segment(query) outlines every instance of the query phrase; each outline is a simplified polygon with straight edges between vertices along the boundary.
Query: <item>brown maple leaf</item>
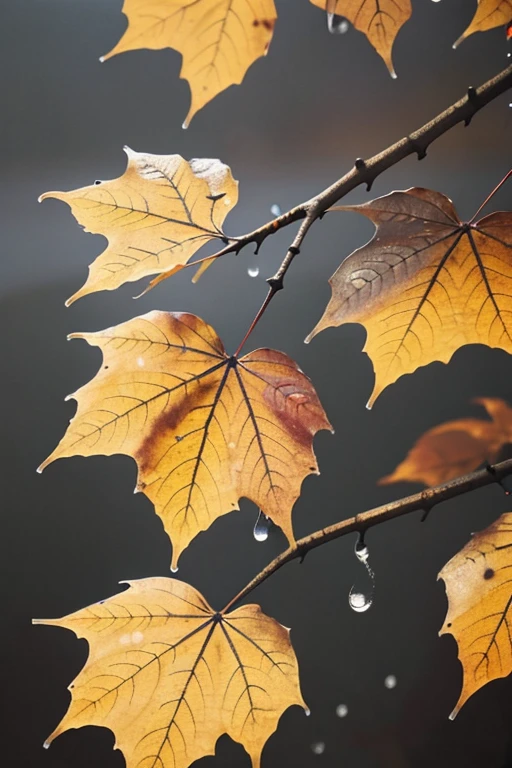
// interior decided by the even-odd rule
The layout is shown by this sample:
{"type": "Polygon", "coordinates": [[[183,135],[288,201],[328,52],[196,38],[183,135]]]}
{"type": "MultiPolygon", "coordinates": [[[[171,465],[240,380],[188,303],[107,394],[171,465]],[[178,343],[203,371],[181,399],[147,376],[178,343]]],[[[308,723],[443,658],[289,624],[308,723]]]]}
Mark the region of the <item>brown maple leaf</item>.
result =
{"type": "Polygon", "coordinates": [[[452,720],[470,696],[490,681],[509,675],[512,671],[512,594],[510,577],[512,566],[512,513],[506,513],[484,531],[474,535],[470,542],[444,566],[438,577],[444,579],[449,605],[447,615],[439,635],[451,633],[458,644],[458,655],[463,667],[463,688],[459,699],[450,717],[452,720]]]}
{"type": "Polygon", "coordinates": [[[242,496],[251,500],[283,530],[292,545],[294,541],[290,514],[306,475],[319,472],[311,444],[316,431],[331,428],[310,380],[286,354],[270,349],[259,349],[239,358],[227,355],[215,331],[195,315],[154,311],[99,333],[71,335],[103,350],[103,364],[95,378],[71,396],[78,401],[77,412],[60,444],[39,469],[60,457],[79,456],[125,454],[134,457],[139,469],[137,488],[151,499],[173,544],[172,568],[176,569],[179,555],[199,532],[206,529],[219,517],[238,508],[238,501],[242,496]]]}
{"type": "Polygon", "coordinates": [[[172,48],[181,53],[183,60],[180,77],[188,81],[191,89],[191,105],[183,127],[188,127],[193,116],[207,103],[230,85],[242,83],[248,69],[258,58],[266,55],[271,41],[277,15],[273,0],[170,0],[124,0],[123,11],[128,20],[128,28],[119,42],[102,60],[130,50],[145,48],[152,49],[172,48]]]}
{"type": "Polygon", "coordinates": [[[129,590],[61,619],[33,621],[66,628],[88,641],[91,650],[86,665],[70,687],[71,701],[67,714],[44,745],[66,730],[91,725],[109,727],[115,735],[115,747],[122,751],[128,768],[185,768],[201,757],[214,754],[217,740],[223,733],[242,744],[251,757],[253,768],[258,768],[264,744],[277,727],[280,715],[293,704],[306,708],[300,690],[297,661],[290,641],[289,630],[263,613],[258,605],[245,605],[229,613],[216,613],[197,590],[182,581],[165,578],[149,578],[129,583],[129,590]]]}
{"type": "Polygon", "coordinates": [[[327,327],[356,322],[363,324],[368,332],[364,349],[372,359],[376,380],[368,406],[372,405],[384,388],[402,376],[434,361],[448,362],[461,345],[478,343],[512,352],[512,213],[494,212],[477,222],[461,223],[451,201],[443,194],[420,188],[392,193],[361,205],[340,207],[336,210],[353,211],[366,215],[376,226],[377,231],[370,242],[347,257],[330,280],[332,297],[323,316],[306,341],[327,327]]]}
{"type": "Polygon", "coordinates": [[[111,181],[97,182],[93,185],[68,192],[49,192],[41,195],[40,201],[49,198],[61,200],[69,205],[74,216],[87,232],[104,235],[109,242],[108,248],[91,264],[88,281],[66,302],[68,306],[79,298],[95,291],[116,289],[126,282],[138,280],[149,275],[168,273],[187,263],[197,250],[210,240],[225,239],[221,228],[226,216],[238,201],[238,183],[233,179],[230,169],[218,160],[195,159],[188,162],[178,155],[154,155],[139,153],[125,147],[128,158],[127,169],[121,177],[111,181]]]}
{"type": "Polygon", "coordinates": [[[410,0],[310,0],[314,5],[325,10],[329,13],[345,17],[353,24],[355,28],[365,34],[369,41],[385,62],[392,77],[396,77],[392,59],[392,47],[398,33],[403,24],[410,18],[412,11],[410,0]]]}
{"type": "Polygon", "coordinates": [[[505,444],[512,442],[512,410],[503,400],[491,398],[478,398],[474,402],[482,405],[491,416],[492,421],[477,419],[462,419],[446,422],[427,431],[418,440],[405,458],[391,474],[378,480],[381,486],[403,481],[420,482],[428,486],[434,486],[472,471],[485,462],[494,462],[505,444]]]}
{"type": "Polygon", "coordinates": [[[461,42],[474,33],[486,31],[499,26],[505,26],[512,21],[512,0],[478,0],[478,5],[474,16],[469,26],[453,45],[455,49],[461,42]]]}

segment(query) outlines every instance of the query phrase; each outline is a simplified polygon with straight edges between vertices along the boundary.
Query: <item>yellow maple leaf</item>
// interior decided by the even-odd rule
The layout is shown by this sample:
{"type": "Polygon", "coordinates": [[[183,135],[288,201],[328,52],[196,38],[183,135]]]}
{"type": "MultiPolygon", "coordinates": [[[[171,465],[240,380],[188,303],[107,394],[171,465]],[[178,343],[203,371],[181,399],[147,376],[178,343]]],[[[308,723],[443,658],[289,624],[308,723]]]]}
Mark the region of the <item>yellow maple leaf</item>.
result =
{"type": "Polygon", "coordinates": [[[447,615],[439,635],[451,633],[457,642],[459,658],[463,667],[463,688],[459,699],[450,717],[453,719],[469,697],[490,681],[507,676],[512,672],[512,593],[510,579],[512,564],[512,513],[506,513],[484,531],[474,535],[470,542],[444,566],[438,577],[444,580],[449,604],[447,615]]]}
{"type": "Polygon", "coordinates": [[[122,750],[128,768],[186,768],[201,757],[214,754],[217,740],[223,733],[242,744],[251,757],[253,768],[258,768],[264,744],[277,727],[280,715],[294,703],[306,709],[300,690],[297,661],[290,641],[289,630],[263,613],[258,605],[245,605],[229,613],[216,613],[197,590],[182,581],[165,578],[149,578],[129,583],[129,590],[61,619],[37,620],[33,623],[65,627],[88,641],[91,650],[86,665],[70,687],[71,702],[67,715],[45,743],[48,747],[55,737],[69,729],[91,725],[109,727],[116,736],[115,748],[122,750]]]}
{"type": "Polygon", "coordinates": [[[72,334],[103,350],[103,364],[95,378],[71,396],[78,402],[77,412],[61,442],[39,470],[60,457],[124,454],[134,457],[139,469],[137,488],[151,499],[173,544],[172,568],[176,570],[179,556],[197,534],[208,528],[218,517],[237,509],[241,496],[251,500],[282,529],[292,545],[294,540],[290,514],[306,475],[319,472],[312,447],[313,436],[319,429],[332,429],[310,381],[287,354],[262,348],[239,358],[227,355],[216,332],[196,315],[154,311],[99,333],[72,334]]]}
{"type": "Polygon", "coordinates": [[[392,47],[399,30],[412,14],[411,0],[309,0],[316,6],[325,10],[330,13],[345,17],[353,24],[355,28],[365,34],[369,41],[384,61],[392,77],[396,77],[392,59],[392,47]]]}
{"type": "Polygon", "coordinates": [[[428,486],[437,485],[472,471],[485,462],[495,462],[504,444],[512,442],[512,410],[503,400],[495,398],[478,398],[474,402],[483,406],[491,416],[492,421],[477,419],[460,419],[437,425],[423,434],[417,441],[406,457],[391,474],[378,480],[381,486],[403,481],[421,482],[428,486]]]}
{"type": "Polygon", "coordinates": [[[119,42],[102,60],[127,51],[142,48],[155,49],[172,48],[183,54],[181,77],[189,82],[191,90],[191,106],[183,127],[188,126],[193,116],[207,103],[230,85],[241,84],[249,67],[260,57],[266,55],[271,41],[277,16],[274,0],[124,0],[123,11],[128,20],[128,28],[119,42]]]}
{"type": "Polygon", "coordinates": [[[474,33],[486,31],[499,26],[503,26],[512,21],[512,4],[511,0],[478,0],[478,5],[474,16],[470,24],[464,32],[453,45],[455,49],[461,42],[474,33]]]}
{"type": "Polygon", "coordinates": [[[446,196],[430,190],[414,188],[407,191],[395,192],[361,205],[341,206],[338,210],[359,212],[367,217],[378,227],[373,239],[346,259],[331,278],[332,296],[323,316],[306,341],[327,327],[359,322],[367,329],[367,339],[364,349],[372,360],[376,379],[368,407],[372,405],[384,388],[402,376],[434,361],[448,362],[461,345],[480,343],[512,353],[512,213],[495,212],[474,223],[461,223],[452,204],[446,196]]]}
{"type": "Polygon", "coordinates": [[[79,298],[96,291],[116,289],[126,282],[138,280],[149,275],[168,273],[187,263],[197,250],[210,240],[223,239],[222,225],[226,216],[238,202],[238,183],[233,179],[230,169],[218,160],[195,159],[188,162],[178,155],[153,155],[135,152],[125,146],[128,162],[126,172],[118,179],[101,182],[69,192],[49,192],[41,195],[40,200],[55,198],[68,204],[74,216],[87,232],[104,235],[109,241],[108,248],[91,264],[88,279],[82,288],[66,302],[68,306],[79,298]]]}

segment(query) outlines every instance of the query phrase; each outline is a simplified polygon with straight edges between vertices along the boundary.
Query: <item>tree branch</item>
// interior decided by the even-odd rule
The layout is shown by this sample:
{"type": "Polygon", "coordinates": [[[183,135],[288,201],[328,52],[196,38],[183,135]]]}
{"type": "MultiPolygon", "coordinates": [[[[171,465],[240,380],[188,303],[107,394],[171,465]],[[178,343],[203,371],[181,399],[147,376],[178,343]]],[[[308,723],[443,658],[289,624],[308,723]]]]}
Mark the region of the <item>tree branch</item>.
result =
{"type": "Polygon", "coordinates": [[[512,474],[512,458],[500,463],[449,481],[436,487],[426,489],[418,493],[367,511],[315,532],[297,541],[294,547],[290,547],[272,561],[227,604],[222,613],[227,612],[284,565],[298,558],[303,558],[309,551],[355,531],[362,534],[372,527],[417,510],[430,511],[433,506],[471,491],[495,483],[501,484],[504,478],[512,474]]]}
{"type": "MultiPolygon", "coordinates": [[[[417,154],[418,159],[424,159],[429,145],[462,121],[467,127],[476,113],[489,103],[512,87],[512,64],[496,76],[477,88],[469,87],[465,96],[423,126],[376,155],[366,160],[358,158],[350,171],[332,185],[311,199],[300,204],[249,233],[235,238],[229,238],[230,243],[217,253],[205,258],[204,262],[231,253],[239,253],[247,244],[256,243],[256,254],[266,238],[294,222],[306,219],[308,223],[304,231],[300,230],[276,274],[267,281],[275,293],[283,287],[283,279],[295,255],[293,250],[300,246],[308,229],[315,221],[323,216],[328,209],[361,184],[366,184],[368,191],[379,175],[409,155],[417,154]],[[300,242],[298,246],[296,242],[300,235],[300,242]]],[[[200,262],[193,262],[191,266],[200,262]]]]}

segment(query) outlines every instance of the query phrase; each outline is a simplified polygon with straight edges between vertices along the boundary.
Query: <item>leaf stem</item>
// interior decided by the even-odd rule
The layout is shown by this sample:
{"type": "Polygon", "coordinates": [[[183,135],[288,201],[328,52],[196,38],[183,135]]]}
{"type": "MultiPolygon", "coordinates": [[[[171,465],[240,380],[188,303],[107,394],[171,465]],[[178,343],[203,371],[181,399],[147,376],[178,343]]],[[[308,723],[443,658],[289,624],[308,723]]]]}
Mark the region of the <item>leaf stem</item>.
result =
{"type": "Polygon", "coordinates": [[[512,175],[512,168],[495,187],[492,191],[483,202],[477,210],[468,224],[472,224],[480,213],[485,207],[492,198],[498,191],[506,182],[512,175]]]}
{"type": "Polygon", "coordinates": [[[329,542],[353,532],[364,534],[366,530],[387,521],[418,510],[432,509],[435,505],[482,487],[495,483],[500,484],[504,478],[512,474],[512,458],[502,462],[451,480],[438,486],[426,489],[420,492],[367,511],[310,534],[296,542],[294,547],[290,547],[272,561],[243,588],[225,607],[221,613],[226,613],[284,565],[298,558],[303,559],[308,552],[329,542]]]}

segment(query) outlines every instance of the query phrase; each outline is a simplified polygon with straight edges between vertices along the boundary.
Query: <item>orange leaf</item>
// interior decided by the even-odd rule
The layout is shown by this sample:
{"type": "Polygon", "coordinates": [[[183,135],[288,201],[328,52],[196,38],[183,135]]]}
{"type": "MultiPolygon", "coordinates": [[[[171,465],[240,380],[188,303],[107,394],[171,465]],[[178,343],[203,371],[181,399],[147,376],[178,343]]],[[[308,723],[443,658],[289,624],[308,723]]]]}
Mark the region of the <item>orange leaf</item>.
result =
{"type": "Polygon", "coordinates": [[[477,32],[482,32],[499,26],[506,25],[512,20],[512,5],[510,0],[478,0],[478,6],[474,16],[469,26],[453,45],[455,49],[465,39],[469,36],[477,32]]]}
{"type": "Polygon", "coordinates": [[[381,392],[400,377],[434,361],[448,362],[460,346],[479,343],[512,353],[512,214],[508,212],[492,213],[476,223],[461,223],[450,200],[442,194],[421,188],[414,188],[407,191],[395,192],[361,205],[340,207],[336,210],[353,211],[366,215],[376,226],[377,230],[372,240],[347,258],[331,278],[332,297],[322,318],[306,341],[328,327],[357,322],[364,325],[367,331],[365,350],[373,362],[376,379],[368,407],[372,405],[381,392]]]}
{"type": "Polygon", "coordinates": [[[379,484],[386,485],[402,481],[421,482],[428,486],[434,486],[472,471],[486,461],[491,462],[495,461],[504,444],[512,442],[512,410],[502,399],[480,398],[475,401],[486,408],[493,421],[486,421],[479,419],[462,419],[444,423],[429,430],[422,435],[409,452],[405,460],[389,475],[380,479],[379,484]]]}
{"type": "Polygon", "coordinates": [[[447,616],[439,635],[451,633],[458,644],[458,655],[463,667],[463,688],[455,708],[450,717],[453,719],[469,697],[490,681],[509,675],[512,670],[512,648],[511,639],[512,623],[510,574],[512,566],[512,513],[506,513],[484,531],[474,535],[470,542],[444,566],[438,577],[444,579],[449,605],[447,616]]]}
{"type": "Polygon", "coordinates": [[[125,173],[118,179],[102,182],[69,192],[49,192],[42,195],[40,201],[49,198],[61,200],[69,205],[74,216],[87,232],[104,235],[109,241],[108,248],[91,264],[89,277],[84,286],[65,303],[69,305],[82,296],[101,290],[113,290],[125,283],[150,275],[177,272],[208,240],[223,239],[222,225],[226,216],[238,201],[238,183],[233,179],[230,169],[218,160],[195,159],[188,162],[178,155],[158,155],[142,154],[125,147],[128,163],[125,173]]]}
{"type": "Polygon", "coordinates": [[[263,613],[258,605],[245,605],[227,614],[215,613],[196,589],[181,581],[164,578],[149,578],[130,583],[127,591],[63,618],[33,622],[68,628],[89,642],[90,652],[86,665],[70,687],[71,703],[66,716],[46,742],[46,747],[58,735],[69,729],[91,725],[109,727],[116,737],[115,747],[122,751],[128,768],[186,768],[201,757],[214,754],[217,740],[223,733],[242,744],[251,757],[253,768],[258,768],[264,744],[277,727],[281,714],[292,705],[305,706],[300,690],[297,661],[289,637],[289,630],[263,613]]]}
{"type": "Polygon", "coordinates": [[[310,381],[287,355],[269,348],[253,351],[241,358],[229,357],[214,330],[195,315],[154,311],[102,332],[72,335],[102,349],[104,362],[96,377],[72,396],[79,406],[62,441],[40,469],[60,457],[124,454],[134,457],[139,469],[137,488],[151,499],[173,544],[172,568],[176,569],[179,555],[199,532],[205,530],[219,517],[238,508],[238,499],[245,496],[259,506],[284,532],[290,543],[294,542],[291,520],[291,510],[299,494],[304,476],[319,472],[311,444],[316,431],[331,428],[310,381]]]}
{"type": "Polygon", "coordinates": [[[273,0],[178,0],[124,0],[123,11],[128,20],[128,28],[118,44],[102,60],[130,50],[145,48],[152,49],[172,48],[181,53],[183,60],[180,76],[188,81],[191,89],[191,106],[183,127],[188,127],[193,116],[207,103],[230,85],[242,83],[248,69],[258,58],[266,55],[271,41],[277,15],[273,0]]]}
{"type": "Polygon", "coordinates": [[[345,17],[353,24],[355,28],[364,33],[371,44],[384,61],[392,77],[396,77],[392,60],[392,47],[398,33],[403,24],[410,18],[412,11],[410,0],[381,0],[377,2],[373,0],[310,0],[314,5],[325,10],[329,13],[345,17]]]}

